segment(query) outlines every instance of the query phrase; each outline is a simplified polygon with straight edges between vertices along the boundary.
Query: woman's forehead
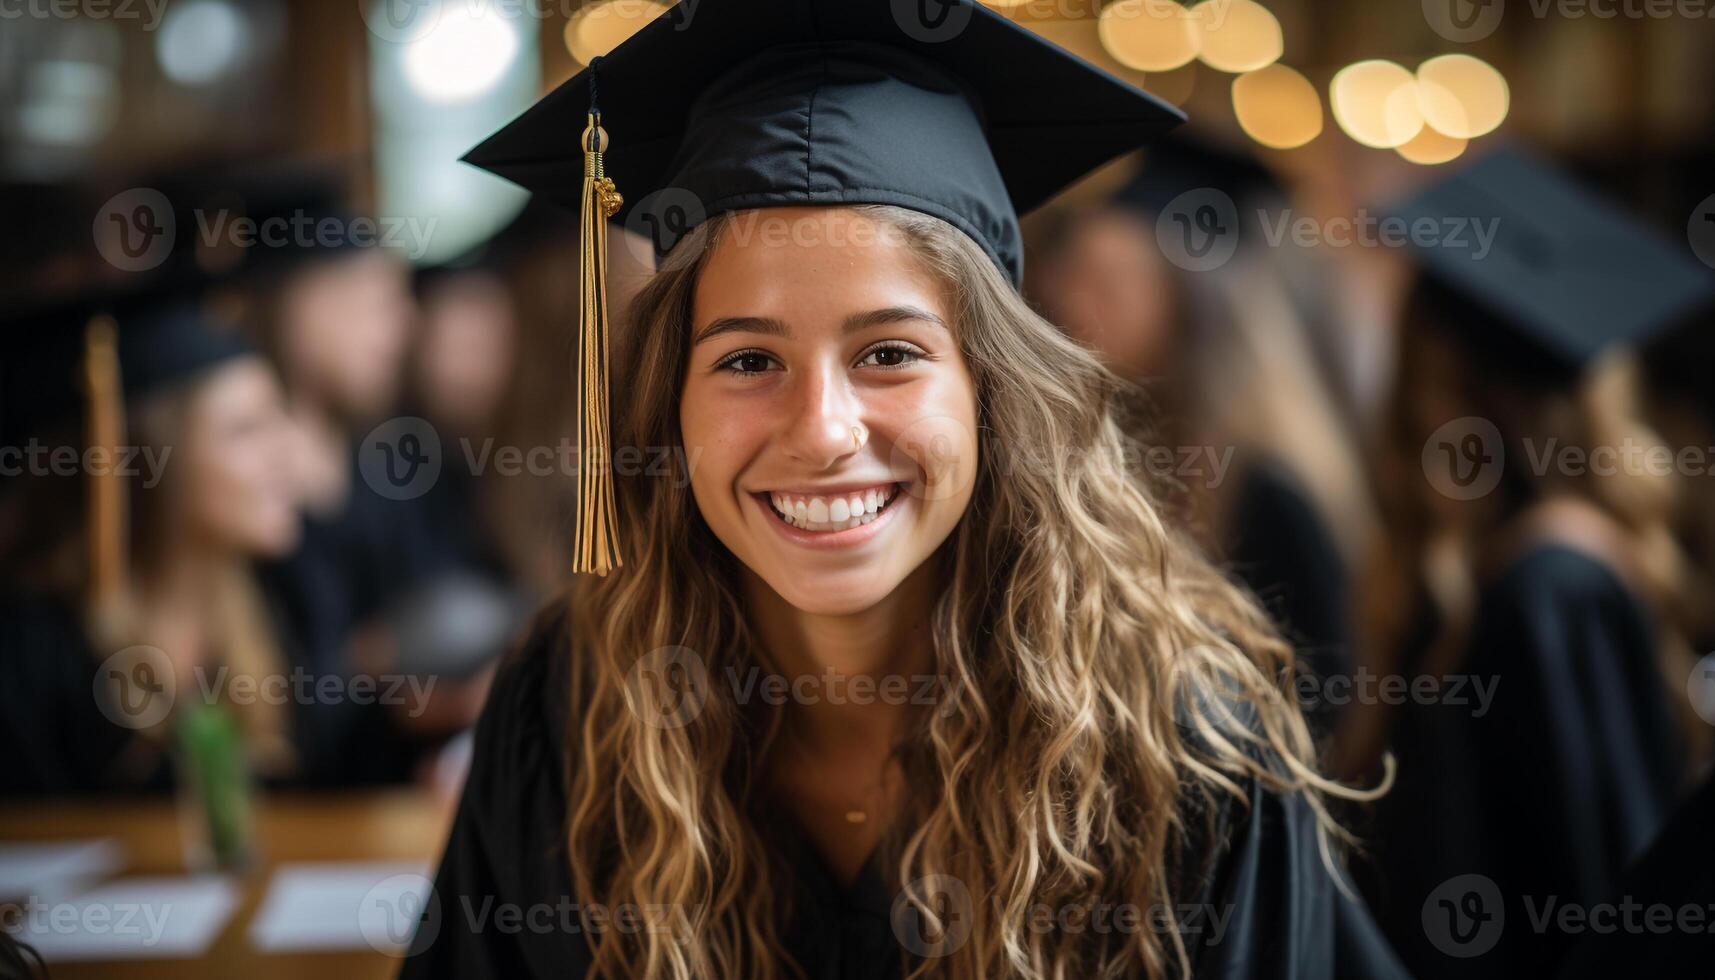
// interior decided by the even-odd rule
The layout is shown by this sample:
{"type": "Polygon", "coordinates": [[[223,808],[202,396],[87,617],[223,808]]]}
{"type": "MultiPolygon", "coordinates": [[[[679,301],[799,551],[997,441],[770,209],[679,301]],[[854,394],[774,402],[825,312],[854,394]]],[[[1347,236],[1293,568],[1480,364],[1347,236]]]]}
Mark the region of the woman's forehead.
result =
{"type": "Polygon", "coordinates": [[[946,319],[947,311],[940,285],[902,231],[885,221],[850,208],[760,208],[732,214],[722,225],[695,289],[694,314],[699,323],[718,317],[771,316],[787,320],[823,315],[837,320],[863,310],[907,304],[923,307],[946,319]]]}

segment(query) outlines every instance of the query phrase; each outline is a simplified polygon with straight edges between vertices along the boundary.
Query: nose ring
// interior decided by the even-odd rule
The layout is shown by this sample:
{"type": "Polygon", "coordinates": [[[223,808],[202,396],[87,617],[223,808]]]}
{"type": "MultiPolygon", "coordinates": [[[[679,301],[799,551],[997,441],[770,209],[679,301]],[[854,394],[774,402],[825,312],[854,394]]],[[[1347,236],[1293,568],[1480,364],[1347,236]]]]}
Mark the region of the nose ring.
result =
{"type": "Polygon", "coordinates": [[[867,438],[867,432],[862,425],[854,425],[851,429],[854,441],[854,451],[859,450],[862,448],[867,438]]]}

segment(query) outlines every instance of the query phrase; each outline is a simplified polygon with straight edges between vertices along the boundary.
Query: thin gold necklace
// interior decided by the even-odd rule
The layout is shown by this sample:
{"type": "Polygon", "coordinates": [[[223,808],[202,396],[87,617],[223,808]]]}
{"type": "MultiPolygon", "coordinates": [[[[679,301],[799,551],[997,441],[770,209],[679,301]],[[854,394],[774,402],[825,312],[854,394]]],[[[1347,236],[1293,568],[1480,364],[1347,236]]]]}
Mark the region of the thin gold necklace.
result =
{"type": "MultiPolygon", "coordinates": [[[[844,812],[844,819],[849,824],[855,825],[867,823],[871,811],[866,807],[862,808],[849,806],[844,812]]],[[[818,765],[819,761],[814,758],[800,740],[788,733],[784,736],[794,751],[802,757],[807,764],[818,765]]],[[[868,792],[867,797],[873,799],[884,791],[887,772],[884,765],[883,773],[868,792]]]]}

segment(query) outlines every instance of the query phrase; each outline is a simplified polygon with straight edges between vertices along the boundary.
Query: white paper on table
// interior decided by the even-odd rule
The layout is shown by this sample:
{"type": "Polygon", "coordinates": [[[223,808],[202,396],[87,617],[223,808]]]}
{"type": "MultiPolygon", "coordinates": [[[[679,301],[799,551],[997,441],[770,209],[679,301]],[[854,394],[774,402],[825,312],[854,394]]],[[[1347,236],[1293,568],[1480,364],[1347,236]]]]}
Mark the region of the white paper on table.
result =
{"type": "Polygon", "coordinates": [[[61,902],[32,902],[22,909],[22,926],[15,935],[35,948],[47,963],[84,960],[129,960],[200,957],[212,946],[239,901],[239,890],[232,880],[218,875],[118,879],[61,902]]]}
{"type": "Polygon", "coordinates": [[[383,952],[398,952],[408,946],[426,901],[430,900],[432,884],[424,864],[416,862],[331,862],[279,865],[248,931],[252,945],[265,952],[344,950],[368,948],[383,952]]]}
{"type": "Polygon", "coordinates": [[[123,850],[113,838],[98,839],[0,843],[0,900],[38,898],[45,902],[53,902],[76,894],[94,881],[117,874],[122,868],[124,859],[123,850]]]}

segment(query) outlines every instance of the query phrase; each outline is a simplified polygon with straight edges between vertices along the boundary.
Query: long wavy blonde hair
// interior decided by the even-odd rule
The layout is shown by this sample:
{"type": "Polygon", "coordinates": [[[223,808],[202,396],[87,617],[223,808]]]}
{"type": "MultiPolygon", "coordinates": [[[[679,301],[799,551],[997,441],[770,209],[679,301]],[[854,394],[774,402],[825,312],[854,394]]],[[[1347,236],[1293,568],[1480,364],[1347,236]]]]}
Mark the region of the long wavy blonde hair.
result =
{"type": "MultiPolygon", "coordinates": [[[[949,291],[957,337],[977,388],[982,445],[970,511],[937,554],[945,585],[932,614],[936,668],[947,682],[942,699],[895,752],[914,797],[882,845],[894,886],[924,910],[923,880],[952,875],[976,903],[964,941],[925,958],[911,975],[960,978],[1164,975],[1189,972],[1186,943],[1176,930],[1074,935],[1030,929],[1033,906],[1172,908],[1207,870],[1179,860],[1186,840],[1223,794],[1244,801],[1250,780],[1307,798],[1320,818],[1325,846],[1337,832],[1324,809],[1324,794],[1359,795],[1317,774],[1310,737],[1289,687],[1294,657],[1262,612],[1159,516],[1150,491],[1126,461],[1137,458],[1120,421],[1126,387],[1092,356],[1034,313],[972,240],[940,220],[898,207],[866,205],[854,209],[897,230],[949,291]],[[1221,724],[1221,702],[1253,720],[1221,724]],[[1028,453],[1036,465],[1007,465],[1028,453]]],[[[685,478],[618,477],[622,567],[605,578],[582,580],[569,595],[572,712],[567,757],[569,855],[575,889],[584,902],[677,910],[683,929],[592,932],[593,977],[771,977],[803,975],[782,946],[781,926],[791,902],[780,861],[757,830],[767,766],[787,707],[738,702],[722,684],[709,684],[706,702],[683,725],[662,725],[638,710],[629,677],[650,652],[677,645],[695,649],[709,677],[776,668],[748,625],[735,560],[701,519],[685,478]]],[[[729,219],[716,216],[679,243],[634,303],[616,359],[615,446],[680,447],[679,408],[696,278],[729,219]]]]}

